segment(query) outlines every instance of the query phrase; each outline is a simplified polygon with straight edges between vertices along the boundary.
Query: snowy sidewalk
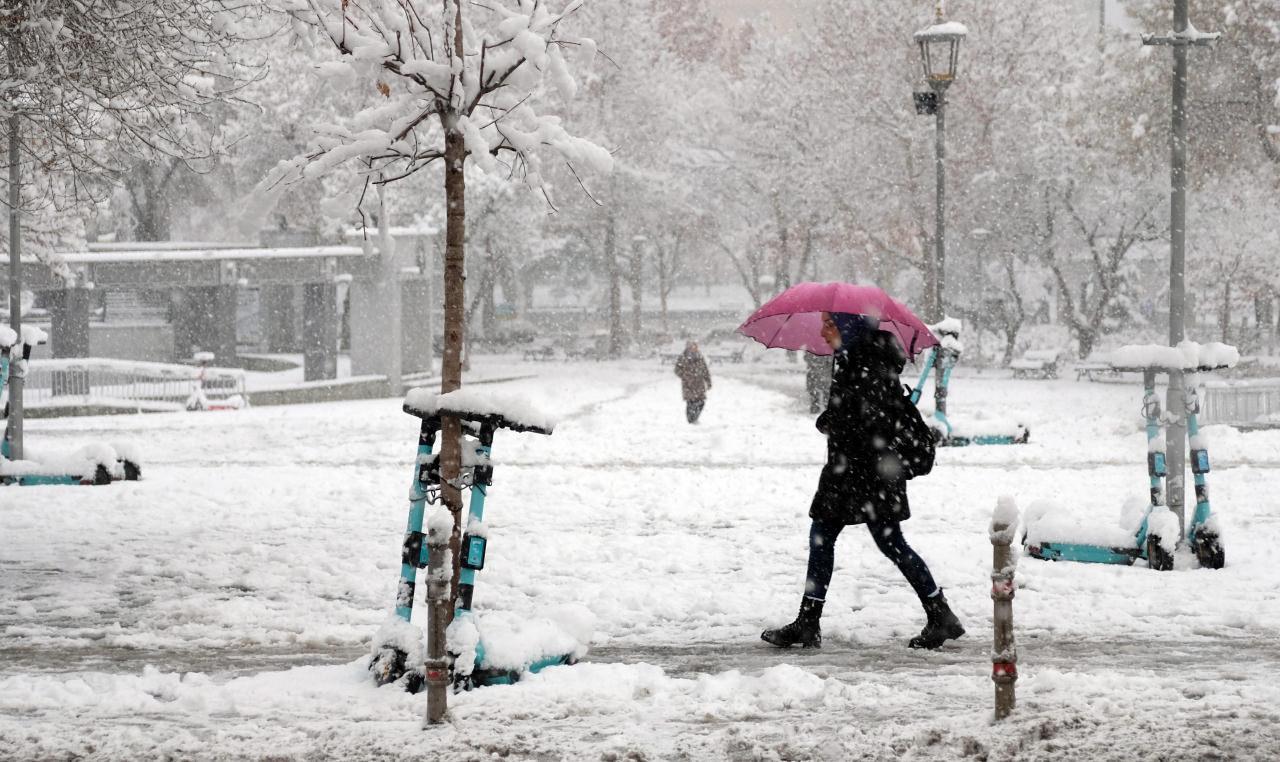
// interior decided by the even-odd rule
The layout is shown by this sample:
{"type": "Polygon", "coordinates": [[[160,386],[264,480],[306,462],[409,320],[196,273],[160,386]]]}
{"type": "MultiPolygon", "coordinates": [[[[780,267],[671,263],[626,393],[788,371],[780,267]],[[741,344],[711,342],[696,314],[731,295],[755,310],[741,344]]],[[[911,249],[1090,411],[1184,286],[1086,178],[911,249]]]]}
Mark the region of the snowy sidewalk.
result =
{"type": "Polygon", "coordinates": [[[914,653],[903,646],[924,620],[909,589],[856,527],[841,536],[822,652],[778,652],[757,641],[760,629],[792,617],[802,584],[807,506],[825,450],[802,404],[781,381],[753,379],[749,364],[717,376],[702,424],[687,426],[671,369],[641,363],[538,365],[539,377],[493,387],[534,398],[562,421],[552,438],[501,433],[494,444],[495,480],[486,516],[492,549],[475,593],[477,609],[531,614],[555,605],[582,604],[596,617],[596,641],[586,664],[551,670],[513,687],[484,689],[454,698],[452,725],[422,732],[423,698],[372,687],[361,656],[393,600],[417,423],[389,399],[197,416],[174,414],[33,422],[27,439],[61,447],[106,432],[131,435],[147,448],[145,481],[98,488],[25,488],[0,495],[0,757],[322,758],[769,759],[1141,758],[1264,758],[1280,745],[1279,647],[1280,435],[1212,429],[1212,498],[1226,525],[1228,567],[1218,572],[1020,562],[1015,614],[1020,650],[1019,711],[1008,724],[991,727],[989,549],[985,527],[997,494],[1013,494],[1023,507],[1045,497],[1109,521],[1145,484],[1137,389],[1120,386],[959,378],[951,402],[960,413],[1003,403],[1033,429],[1029,446],[943,451],[934,473],[912,485],[907,537],[929,562],[969,629],[967,637],[937,653],[914,653]]]}

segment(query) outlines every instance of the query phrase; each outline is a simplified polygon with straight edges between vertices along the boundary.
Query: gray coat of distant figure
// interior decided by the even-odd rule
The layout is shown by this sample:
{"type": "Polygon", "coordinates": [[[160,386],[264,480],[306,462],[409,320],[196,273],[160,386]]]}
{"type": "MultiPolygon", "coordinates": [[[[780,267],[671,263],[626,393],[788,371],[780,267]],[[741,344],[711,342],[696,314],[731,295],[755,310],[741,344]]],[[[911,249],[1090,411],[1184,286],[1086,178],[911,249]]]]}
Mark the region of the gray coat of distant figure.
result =
{"type": "Polygon", "coordinates": [[[682,396],[686,404],[686,416],[689,423],[696,423],[704,406],[707,392],[711,387],[711,379],[708,367],[695,341],[688,341],[684,351],[675,362],[675,374],[680,378],[682,385],[682,396]]]}

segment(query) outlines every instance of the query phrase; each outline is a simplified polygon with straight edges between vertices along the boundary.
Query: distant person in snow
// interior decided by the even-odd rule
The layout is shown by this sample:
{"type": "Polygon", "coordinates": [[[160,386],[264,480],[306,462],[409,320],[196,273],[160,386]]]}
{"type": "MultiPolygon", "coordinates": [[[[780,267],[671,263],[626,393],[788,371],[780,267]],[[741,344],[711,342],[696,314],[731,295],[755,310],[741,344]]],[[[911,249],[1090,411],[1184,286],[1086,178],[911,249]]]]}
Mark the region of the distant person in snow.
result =
{"type": "Polygon", "coordinates": [[[875,318],[844,313],[823,313],[822,336],[835,351],[835,362],[828,406],[816,421],[817,429],[828,437],[828,458],[810,509],[811,526],[807,578],[798,618],[787,626],[762,632],[762,639],[776,646],[821,647],[820,618],[833,569],[835,543],[845,525],[865,523],[878,549],[895,564],[918,595],[928,618],[923,631],[907,644],[913,648],[939,648],[946,640],[959,637],[965,632],[923,560],[906,542],[899,524],[910,516],[905,480],[928,472],[932,467],[934,448],[933,434],[903,390],[899,377],[906,359],[895,337],[879,329],[875,318]]]}
{"type": "Polygon", "coordinates": [[[806,389],[810,403],[810,413],[821,413],[826,407],[831,383],[833,358],[829,356],[819,356],[806,352],[804,357],[806,365],[806,389]]]}
{"type": "Polygon", "coordinates": [[[683,399],[686,403],[686,417],[690,424],[696,423],[705,404],[707,391],[711,388],[711,380],[708,367],[695,341],[688,341],[684,351],[675,362],[675,374],[681,379],[683,399]]]}

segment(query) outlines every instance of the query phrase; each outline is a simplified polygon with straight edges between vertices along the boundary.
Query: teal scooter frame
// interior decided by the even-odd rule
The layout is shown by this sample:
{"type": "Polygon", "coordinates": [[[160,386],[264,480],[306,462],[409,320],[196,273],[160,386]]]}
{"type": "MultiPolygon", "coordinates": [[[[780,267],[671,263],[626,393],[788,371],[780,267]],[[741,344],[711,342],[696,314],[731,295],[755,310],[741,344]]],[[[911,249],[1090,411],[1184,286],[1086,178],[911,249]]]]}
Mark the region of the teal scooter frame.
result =
{"type": "MultiPolygon", "coordinates": [[[[1171,369],[1156,367],[1116,367],[1117,372],[1143,372],[1144,391],[1142,408],[1148,445],[1147,467],[1149,483],[1150,502],[1130,545],[1119,547],[1055,541],[1026,545],[1027,554],[1042,560],[1131,565],[1139,560],[1146,560],[1150,568],[1165,571],[1173,569],[1173,555],[1165,548],[1161,537],[1149,526],[1152,514],[1167,509],[1164,484],[1168,476],[1161,415],[1161,404],[1156,388],[1156,375],[1171,369]]],[[[1199,439],[1199,403],[1196,372],[1220,369],[1202,367],[1185,371],[1183,395],[1190,449],[1190,464],[1194,478],[1196,506],[1181,540],[1190,546],[1203,568],[1221,569],[1225,564],[1225,554],[1220,538],[1209,523],[1211,512],[1206,475],[1210,469],[1207,449],[1199,439]]]]}
{"type": "Polygon", "coordinates": [[[951,423],[945,412],[951,374],[960,356],[960,352],[954,348],[940,344],[931,348],[917,383],[910,393],[910,398],[913,404],[918,404],[923,394],[924,387],[935,367],[941,370],[939,378],[935,383],[935,402],[934,419],[939,423],[933,427],[939,438],[937,444],[943,446],[999,445],[1022,444],[1029,442],[1029,430],[1022,426],[1022,433],[967,436],[954,434],[951,423]]]}
{"type": "MultiPolygon", "coordinates": [[[[31,473],[0,476],[0,486],[95,485],[104,485],[113,482],[113,474],[105,465],[98,463],[91,474],[41,473],[31,473]]],[[[18,339],[14,344],[0,346],[0,392],[9,387],[11,367],[16,365],[12,355],[15,350],[20,351],[22,364],[11,370],[17,374],[29,360],[33,347],[28,341],[18,339]]],[[[3,436],[0,440],[0,460],[9,461],[12,456],[12,422],[9,418],[10,409],[7,401],[2,412],[5,423],[3,436]]],[[[120,458],[117,462],[118,469],[115,475],[121,476],[129,482],[141,479],[141,467],[132,460],[120,458]]]]}
{"type": "MultiPolygon", "coordinates": [[[[472,529],[481,524],[493,472],[490,456],[495,433],[499,429],[550,435],[553,430],[510,420],[498,414],[480,414],[443,408],[427,412],[405,403],[404,411],[421,419],[414,478],[410,491],[410,510],[401,555],[401,567],[395,605],[395,616],[407,623],[411,622],[418,572],[427,568],[429,556],[423,524],[427,505],[438,502],[441,482],[438,454],[433,450],[443,416],[451,416],[463,421],[464,444],[475,456],[464,460],[463,486],[470,488],[468,519],[461,543],[458,594],[454,615],[455,620],[471,617],[477,573],[483,569],[487,548],[487,538],[481,534],[472,534],[472,529]]],[[[402,681],[407,691],[417,693],[423,685],[422,665],[407,665],[407,654],[395,643],[386,643],[379,646],[370,665],[378,685],[402,681]]],[[[453,670],[454,690],[467,690],[475,687],[514,683],[521,672],[482,667],[486,653],[481,642],[476,645],[474,666],[469,670],[453,670]]],[[[537,672],[550,666],[575,663],[571,655],[556,655],[535,661],[522,671],[537,672]]]]}

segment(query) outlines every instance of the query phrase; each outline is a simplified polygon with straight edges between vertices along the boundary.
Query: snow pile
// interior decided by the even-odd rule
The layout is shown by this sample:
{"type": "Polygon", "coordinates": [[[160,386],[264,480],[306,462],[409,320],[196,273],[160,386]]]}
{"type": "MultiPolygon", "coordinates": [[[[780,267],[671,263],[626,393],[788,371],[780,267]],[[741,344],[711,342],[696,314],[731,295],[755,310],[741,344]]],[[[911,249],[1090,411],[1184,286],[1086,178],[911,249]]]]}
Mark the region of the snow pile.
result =
{"type": "Polygon", "coordinates": [[[927,326],[931,332],[940,337],[945,334],[949,334],[958,337],[962,331],[962,322],[959,318],[945,317],[944,319],[935,324],[927,326]]]}
{"type": "Polygon", "coordinates": [[[1007,495],[1003,495],[998,498],[996,508],[993,512],[989,530],[989,537],[993,543],[1012,543],[1016,537],[1020,516],[1014,497],[1007,495]],[[1005,527],[999,531],[997,527],[1005,527]]]}
{"type": "Polygon", "coordinates": [[[498,415],[518,425],[552,431],[556,423],[554,417],[540,410],[524,396],[508,395],[469,388],[458,389],[444,394],[438,394],[425,389],[417,388],[409,391],[405,399],[405,406],[417,412],[430,415],[445,410],[479,416],[498,415]]]}
{"type": "Polygon", "coordinates": [[[963,23],[955,21],[951,21],[934,24],[917,32],[913,35],[917,41],[924,37],[934,37],[942,35],[950,35],[963,37],[967,36],[968,32],[967,28],[963,23]]]}
{"type": "Polygon", "coordinates": [[[959,337],[962,331],[962,321],[956,318],[947,317],[935,324],[926,326],[939,341],[942,348],[951,350],[957,353],[963,353],[964,345],[959,337]]]}
{"type": "Polygon", "coordinates": [[[1217,342],[1202,344],[1185,340],[1174,347],[1159,345],[1125,345],[1107,355],[1107,362],[1114,368],[1176,368],[1186,370],[1232,367],[1239,362],[1239,352],[1235,347],[1217,342]]]}
{"type": "Polygon", "coordinates": [[[476,666],[477,656],[481,649],[480,644],[481,639],[474,612],[466,611],[457,615],[446,630],[447,649],[454,657],[454,673],[465,676],[472,674],[476,666]]]}
{"type": "Polygon", "coordinates": [[[562,604],[548,610],[541,616],[526,616],[500,611],[468,612],[458,617],[450,624],[447,634],[449,652],[457,654],[456,669],[463,674],[469,674],[473,666],[492,670],[521,672],[538,662],[568,655],[575,661],[587,655],[595,626],[595,616],[584,606],[577,604],[562,604]],[[477,654],[481,654],[477,665],[477,654]]]}
{"type": "Polygon", "coordinates": [[[404,665],[408,668],[420,668],[425,660],[425,635],[421,628],[406,621],[395,614],[390,614],[377,631],[371,645],[371,656],[377,660],[384,648],[393,648],[406,655],[404,665]]]}
{"type": "Polygon", "coordinates": [[[0,325],[0,348],[6,348],[11,347],[17,343],[17,333],[7,326],[0,325]]]}
{"type": "Polygon", "coordinates": [[[1038,545],[1049,542],[1063,542],[1123,548],[1134,546],[1137,527],[1124,526],[1130,515],[1129,510],[1122,511],[1121,521],[1113,524],[1085,519],[1070,509],[1050,500],[1038,500],[1030,505],[1025,514],[1026,536],[1024,541],[1028,545],[1038,545]]]}
{"type": "Polygon", "coordinates": [[[24,343],[33,347],[37,345],[48,341],[48,337],[47,333],[38,327],[33,325],[22,325],[22,339],[24,343]]]}
{"type": "Polygon", "coordinates": [[[1148,520],[1148,535],[1158,537],[1160,541],[1160,545],[1169,555],[1174,553],[1180,535],[1178,518],[1170,509],[1162,507],[1151,511],[1148,520]]]}
{"type": "Polygon", "coordinates": [[[142,461],[141,449],[137,443],[132,441],[114,442],[110,447],[114,450],[117,459],[126,460],[139,465],[142,461]]]}
{"type": "Polygon", "coordinates": [[[19,461],[8,461],[0,460],[0,476],[39,475],[51,476],[64,475],[86,478],[93,476],[99,464],[112,472],[116,472],[118,456],[116,450],[105,444],[96,443],[83,446],[69,453],[47,454],[31,451],[29,447],[25,453],[27,459],[19,461]]]}
{"type": "Polygon", "coordinates": [[[426,527],[428,534],[437,533],[446,537],[452,532],[453,526],[453,517],[449,510],[441,503],[428,515],[426,527]]]}

